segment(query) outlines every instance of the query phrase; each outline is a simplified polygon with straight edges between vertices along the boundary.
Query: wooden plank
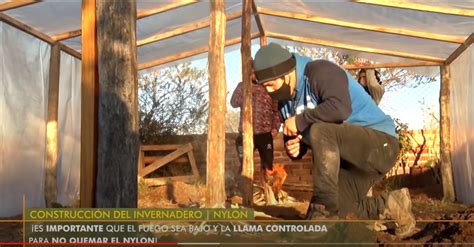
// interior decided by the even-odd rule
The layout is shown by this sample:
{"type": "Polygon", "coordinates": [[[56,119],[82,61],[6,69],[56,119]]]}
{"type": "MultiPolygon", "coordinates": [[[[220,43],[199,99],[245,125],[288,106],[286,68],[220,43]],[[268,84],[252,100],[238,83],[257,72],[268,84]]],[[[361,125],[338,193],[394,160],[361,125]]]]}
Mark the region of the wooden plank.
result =
{"type": "Polygon", "coordinates": [[[254,149],[253,142],[253,128],[252,121],[253,123],[252,112],[252,92],[251,69],[251,35],[250,37],[251,28],[252,0],[243,0],[242,13],[242,28],[241,32],[242,36],[241,47],[243,91],[244,89],[243,98],[242,120],[243,140],[243,166],[242,175],[244,180],[243,187],[243,205],[247,207],[251,207],[253,203],[253,175],[254,171],[253,158],[254,149]]]}
{"type": "Polygon", "coordinates": [[[82,31],[80,29],[78,30],[69,31],[55,35],[52,36],[52,40],[53,39],[56,41],[60,41],[76,37],[80,36],[82,31]]]}
{"type": "Polygon", "coordinates": [[[439,66],[443,63],[435,62],[414,61],[412,62],[398,62],[380,63],[374,64],[356,65],[354,64],[342,65],[342,67],[349,70],[366,69],[387,68],[396,68],[417,67],[438,66],[439,66]]]}
{"type": "Polygon", "coordinates": [[[60,44],[60,46],[61,50],[67,53],[72,56],[76,57],[78,59],[82,59],[82,57],[81,53],[70,47],[66,45],[62,44],[60,44]]]}
{"type": "Polygon", "coordinates": [[[141,19],[150,16],[158,14],[182,7],[199,2],[198,0],[174,0],[169,3],[169,4],[156,8],[148,10],[140,11],[142,12],[137,13],[137,19],[141,19]]]}
{"type": "Polygon", "coordinates": [[[144,181],[147,186],[159,186],[167,184],[174,181],[179,181],[187,183],[193,182],[198,180],[196,178],[194,175],[187,175],[185,176],[175,176],[171,177],[151,178],[145,178],[144,181]]]}
{"type": "Polygon", "coordinates": [[[197,180],[198,180],[200,176],[199,173],[196,162],[194,154],[192,148],[188,153],[188,155],[189,161],[191,165],[192,171],[193,174],[196,179],[197,180]]]}
{"type": "Polygon", "coordinates": [[[463,9],[455,8],[451,8],[439,6],[433,6],[422,4],[412,3],[404,1],[380,0],[351,0],[354,2],[389,7],[404,9],[435,13],[442,14],[473,17],[474,15],[474,10],[463,9]]]}
{"type": "Polygon", "coordinates": [[[48,112],[46,137],[47,135],[46,144],[46,153],[45,176],[45,184],[44,186],[46,207],[52,207],[53,203],[57,202],[57,174],[58,152],[58,110],[59,88],[60,58],[60,49],[58,43],[51,46],[50,58],[49,79],[48,104],[48,112]]]}
{"type": "Polygon", "coordinates": [[[163,145],[141,145],[141,150],[144,151],[162,151],[171,150],[175,150],[184,146],[185,145],[179,144],[167,144],[163,145]]]}
{"type": "Polygon", "coordinates": [[[96,206],[102,208],[133,208],[137,206],[138,186],[137,180],[138,170],[137,164],[140,144],[138,139],[139,133],[138,120],[138,89],[136,65],[136,0],[121,1],[97,0],[97,33],[99,76],[98,134],[97,157],[97,173],[96,206]]]}
{"type": "Polygon", "coordinates": [[[257,26],[259,30],[260,36],[260,46],[263,46],[267,44],[267,39],[266,37],[265,30],[263,22],[260,17],[258,9],[254,0],[252,0],[252,10],[254,15],[255,21],[256,19],[257,26]]]}
{"type": "Polygon", "coordinates": [[[6,23],[20,30],[29,34],[46,42],[50,44],[52,44],[55,42],[51,37],[32,27],[18,20],[3,13],[0,13],[0,19],[6,23]]]}
{"type": "Polygon", "coordinates": [[[465,41],[465,42],[458,47],[450,56],[446,59],[445,64],[448,65],[450,64],[466,50],[470,45],[474,43],[474,33],[472,33],[465,41]]]}
{"type": "Polygon", "coordinates": [[[444,62],[444,59],[442,58],[431,56],[415,54],[410,53],[387,50],[365,47],[336,42],[298,36],[276,33],[271,32],[267,32],[267,36],[270,37],[287,40],[295,41],[305,43],[318,45],[338,48],[359,51],[378,54],[386,55],[391,56],[408,58],[418,60],[434,62],[444,62]]]}
{"type": "Polygon", "coordinates": [[[81,148],[80,191],[80,207],[85,208],[91,208],[95,206],[96,169],[97,167],[97,106],[98,84],[97,44],[96,33],[96,0],[82,0],[82,27],[85,31],[82,36],[82,58],[81,107],[81,148]]]}
{"type": "Polygon", "coordinates": [[[149,165],[143,168],[140,173],[139,176],[143,177],[149,174],[163,166],[183,155],[187,152],[193,148],[189,146],[191,145],[186,145],[182,147],[171,153],[167,155],[161,159],[156,161],[149,165]]]}
{"type": "Polygon", "coordinates": [[[209,110],[207,150],[207,174],[206,207],[210,208],[221,207],[225,207],[226,194],[225,193],[225,178],[224,174],[225,170],[225,127],[226,101],[226,87],[225,64],[224,58],[225,52],[226,17],[224,0],[215,0],[210,2],[211,10],[211,20],[209,42],[208,64],[209,72],[209,110]]]}
{"type": "Polygon", "coordinates": [[[0,11],[6,11],[21,7],[29,5],[40,2],[41,1],[35,0],[17,0],[13,1],[0,4],[0,11]]]}
{"type": "MultiPolygon", "coordinates": [[[[209,50],[209,46],[205,46],[203,47],[198,48],[188,51],[187,51],[171,56],[140,64],[138,67],[139,70],[147,69],[150,68],[164,64],[176,61],[182,59],[197,55],[207,52],[209,50]]],[[[228,46],[237,44],[241,42],[241,37],[239,37],[232,39],[228,40],[225,42],[225,46],[228,46]]],[[[253,38],[259,37],[259,33],[254,33],[253,32],[252,37],[253,38]]]]}
{"type": "MultiPolygon", "coordinates": [[[[208,27],[209,27],[210,23],[210,21],[208,18],[203,20],[188,24],[183,25],[177,28],[167,32],[156,34],[144,39],[138,41],[137,44],[138,47],[145,45],[162,40],[170,38],[187,33],[208,27]]],[[[229,14],[227,17],[227,21],[230,21],[241,17],[241,12],[236,12],[229,14]]]]}
{"type": "MultiPolygon", "coordinates": [[[[137,13],[137,19],[141,19],[150,16],[162,13],[171,10],[191,4],[199,2],[198,0],[182,0],[180,1],[173,1],[172,3],[156,8],[148,10],[145,10],[137,13]]],[[[79,30],[66,31],[68,32],[61,33],[53,36],[53,40],[60,41],[80,36],[81,34],[81,29],[77,29],[79,30]]]]}
{"type": "Polygon", "coordinates": [[[291,19],[294,20],[300,20],[309,22],[325,24],[329,25],[362,30],[384,33],[420,38],[424,39],[455,43],[463,43],[465,39],[464,37],[453,36],[441,34],[424,32],[404,29],[405,28],[396,28],[373,25],[363,24],[339,20],[329,18],[310,15],[299,13],[294,13],[285,11],[268,9],[264,8],[259,8],[258,11],[261,14],[291,19]]]}
{"type": "Polygon", "coordinates": [[[440,155],[441,171],[443,190],[443,200],[451,202],[455,201],[455,195],[453,177],[452,173],[451,152],[450,119],[450,94],[451,86],[450,69],[449,65],[444,65],[446,66],[441,66],[441,76],[440,95],[439,99],[440,107],[440,155]]]}
{"type": "MultiPolygon", "coordinates": [[[[143,162],[145,165],[146,167],[146,164],[151,164],[156,161],[160,159],[162,159],[167,156],[166,155],[163,155],[159,156],[144,156],[143,158],[143,162]]],[[[173,161],[173,162],[180,163],[188,163],[189,161],[187,157],[183,156],[182,156],[174,160],[173,161]]]]}

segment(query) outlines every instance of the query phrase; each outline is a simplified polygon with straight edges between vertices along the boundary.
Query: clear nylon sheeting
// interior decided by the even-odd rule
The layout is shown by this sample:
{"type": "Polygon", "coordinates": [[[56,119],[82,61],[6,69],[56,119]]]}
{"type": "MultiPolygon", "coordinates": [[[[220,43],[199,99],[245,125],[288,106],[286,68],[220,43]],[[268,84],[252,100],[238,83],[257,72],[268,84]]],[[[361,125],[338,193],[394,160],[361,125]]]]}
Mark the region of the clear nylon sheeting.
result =
{"type": "Polygon", "coordinates": [[[451,140],[453,173],[457,198],[460,202],[474,204],[474,195],[473,191],[474,185],[474,110],[474,97],[471,96],[474,91],[474,47],[472,44],[469,49],[465,51],[462,55],[451,64],[451,83],[452,87],[451,92],[451,140]]]}
{"type": "Polygon", "coordinates": [[[46,126],[48,90],[50,46],[45,43],[6,24],[0,23],[0,56],[1,60],[0,109],[0,217],[22,213],[22,193],[26,194],[26,206],[31,207],[44,207],[44,172],[46,137],[46,126]]]}
{"type": "Polygon", "coordinates": [[[58,167],[57,171],[58,195],[58,202],[64,205],[73,205],[78,202],[79,198],[80,182],[80,163],[81,113],[81,61],[63,52],[62,51],[61,56],[59,91],[58,114],[58,167]]]}

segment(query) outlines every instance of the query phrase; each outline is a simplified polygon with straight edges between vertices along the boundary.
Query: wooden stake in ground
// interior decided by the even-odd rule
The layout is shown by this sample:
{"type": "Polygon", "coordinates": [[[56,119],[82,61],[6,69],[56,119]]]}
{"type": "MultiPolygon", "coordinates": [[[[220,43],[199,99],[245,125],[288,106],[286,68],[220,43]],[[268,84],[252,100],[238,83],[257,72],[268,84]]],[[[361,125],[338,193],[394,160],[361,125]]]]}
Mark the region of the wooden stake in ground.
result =
{"type": "Polygon", "coordinates": [[[242,76],[244,93],[242,122],[243,140],[243,166],[242,175],[244,180],[243,183],[243,206],[252,207],[253,197],[253,181],[254,167],[253,158],[254,148],[253,139],[252,94],[251,67],[251,28],[252,0],[243,0],[242,25],[241,53],[242,61],[242,76]]]}
{"type": "Polygon", "coordinates": [[[48,106],[47,138],[46,149],[46,158],[45,181],[45,199],[47,207],[52,207],[52,204],[57,201],[57,173],[58,151],[58,107],[59,85],[60,57],[60,48],[58,44],[53,44],[51,47],[50,58],[49,81],[48,106]]]}
{"type": "Polygon", "coordinates": [[[225,192],[225,179],[224,175],[225,161],[225,128],[226,98],[226,82],[224,56],[225,38],[226,24],[225,5],[223,0],[214,0],[210,2],[211,15],[208,62],[209,70],[209,109],[208,132],[207,155],[207,180],[206,207],[223,207],[226,199],[225,192]]]}
{"type": "Polygon", "coordinates": [[[453,202],[455,199],[455,195],[452,171],[451,155],[450,134],[450,89],[451,85],[450,76],[450,65],[442,65],[441,68],[441,83],[439,103],[440,103],[440,152],[441,172],[443,188],[443,200],[453,202]]]}
{"type": "Polygon", "coordinates": [[[138,168],[137,164],[139,152],[137,91],[136,42],[135,36],[136,28],[136,0],[122,1],[97,0],[97,29],[99,92],[98,119],[97,177],[96,200],[96,206],[113,208],[124,207],[137,207],[137,172],[138,168]]]}
{"type": "Polygon", "coordinates": [[[98,87],[97,64],[97,50],[96,27],[96,0],[82,0],[82,30],[84,30],[81,37],[82,41],[82,58],[81,99],[81,148],[80,191],[80,207],[90,208],[95,206],[95,196],[97,153],[97,95],[98,87]]]}

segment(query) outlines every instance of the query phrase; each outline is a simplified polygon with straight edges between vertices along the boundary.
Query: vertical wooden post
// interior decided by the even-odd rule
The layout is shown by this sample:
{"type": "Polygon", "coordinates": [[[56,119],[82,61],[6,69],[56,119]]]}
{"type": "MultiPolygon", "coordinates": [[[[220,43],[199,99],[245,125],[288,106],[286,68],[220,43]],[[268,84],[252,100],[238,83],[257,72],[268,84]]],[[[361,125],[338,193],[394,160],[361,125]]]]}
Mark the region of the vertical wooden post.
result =
{"type": "Polygon", "coordinates": [[[254,169],[253,158],[254,148],[253,139],[252,94],[251,69],[251,22],[252,0],[243,0],[242,21],[242,30],[241,49],[242,71],[242,76],[244,92],[242,123],[243,139],[243,167],[242,174],[244,179],[243,192],[243,205],[250,207],[253,203],[253,179],[254,169]]]}
{"type": "Polygon", "coordinates": [[[138,129],[136,46],[136,4],[136,0],[121,1],[97,0],[97,34],[99,89],[98,120],[97,171],[96,206],[113,208],[122,207],[137,207],[137,165],[139,152],[138,129]]]}
{"type": "Polygon", "coordinates": [[[452,171],[451,155],[450,132],[450,89],[451,85],[450,76],[450,65],[444,65],[440,67],[441,71],[441,81],[439,102],[440,104],[440,154],[441,170],[443,189],[443,200],[453,202],[455,199],[455,195],[452,171]]]}
{"type": "Polygon", "coordinates": [[[81,99],[81,153],[80,186],[80,207],[94,207],[95,203],[96,167],[97,141],[97,92],[98,88],[97,63],[96,28],[96,0],[82,0],[82,66],[81,99]]]}
{"type": "Polygon", "coordinates": [[[45,183],[45,199],[47,207],[52,207],[52,204],[57,201],[57,173],[58,151],[58,107],[59,85],[60,61],[60,49],[59,44],[55,43],[51,45],[50,57],[49,80],[48,109],[47,131],[46,156],[45,183]]]}
{"type": "Polygon", "coordinates": [[[260,36],[260,46],[266,46],[267,44],[267,37],[265,36],[260,36]]]}
{"type": "Polygon", "coordinates": [[[209,109],[208,132],[207,155],[207,182],[206,207],[223,207],[226,199],[225,192],[225,179],[224,175],[225,159],[225,131],[226,95],[226,84],[225,69],[224,54],[226,22],[225,6],[223,0],[211,0],[210,5],[211,12],[208,63],[209,61],[209,109]]]}

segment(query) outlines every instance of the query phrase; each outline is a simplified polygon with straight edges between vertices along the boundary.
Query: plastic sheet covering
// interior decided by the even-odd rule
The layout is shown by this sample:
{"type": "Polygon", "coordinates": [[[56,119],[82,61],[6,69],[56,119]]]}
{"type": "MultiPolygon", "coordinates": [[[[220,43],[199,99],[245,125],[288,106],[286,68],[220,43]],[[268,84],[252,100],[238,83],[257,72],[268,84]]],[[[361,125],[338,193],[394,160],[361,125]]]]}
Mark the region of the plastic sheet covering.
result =
{"type": "Polygon", "coordinates": [[[44,175],[46,128],[45,121],[47,116],[48,82],[50,50],[49,45],[6,24],[0,22],[0,66],[1,70],[0,99],[0,217],[22,213],[22,193],[26,194],[26,206],[31,207],[44,207],[44,201],[44,175]]]}
{"type": "Polygon", "coordinates": [[[81,108],[81,61],[63,52],[61,52],[61,58],[60,71],[58,113],[58,174],[57,178],[58,188],[58,202],[64,205],[73,205],[78,202],[79,198],[80,184],[80,162],[81,108]]]}
{"type": "Polygon", "coordinates": [[[455,60],[451,65],[451,109],[451,140],[452,156],[453,174],[457,199],[462,202],[472,204],[474,203],[474,146],[474,98],[472,95],[474,91],[474,47],[472,44],[469,49],[463,52],[460,57],[455,60]]]}

